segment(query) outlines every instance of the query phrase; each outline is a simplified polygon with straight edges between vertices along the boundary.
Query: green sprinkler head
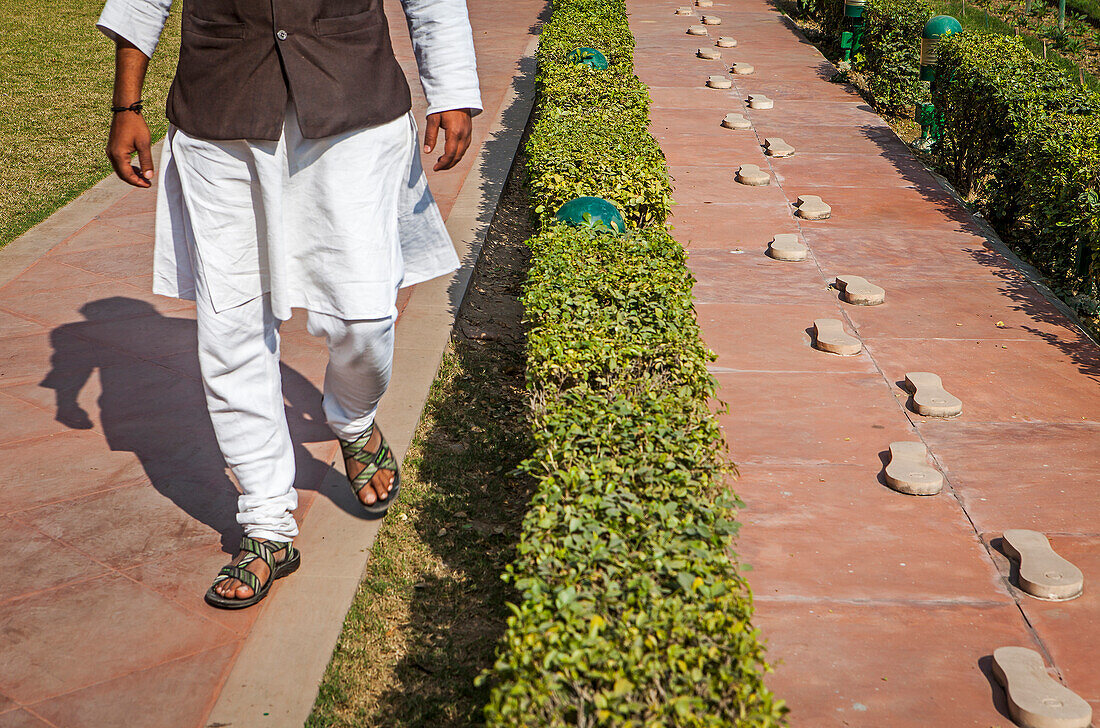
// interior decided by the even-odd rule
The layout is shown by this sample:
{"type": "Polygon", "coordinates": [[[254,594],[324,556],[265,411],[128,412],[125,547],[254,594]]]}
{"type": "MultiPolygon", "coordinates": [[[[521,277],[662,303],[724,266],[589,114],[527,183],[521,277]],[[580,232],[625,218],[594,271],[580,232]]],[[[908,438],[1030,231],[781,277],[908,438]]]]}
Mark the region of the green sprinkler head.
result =
{"type": "Polygon", "coordinates": [[[930,19],[925,25],[922,32],[920,64],[920,80],[930,82],[934,79],[935,69],[938,57],[937,50],[938,43],[941,37],[963,31],[960,22],[951,16],[943,15],[937,15],[930,19]]]}
{"type": "Polygon", "coordinates": [[[590,196],[582,196],[569,201],[560,208],[555,215],[555,219],[575,227],[587,227],[598,230],[616,233],[621,233],[625,231],[625,221],[619,209],[611,202],[603,198],[590,196]]]}
{"type": "Polygon", "coordinates": [[[585,65],[597,70],[604,70],[608,68],[608,61],[605,55],[600,51],[596,49],[587,47],[583,47],[572,50],[568,53],[567,58],[570,62],[576,65],[585,65]]]}

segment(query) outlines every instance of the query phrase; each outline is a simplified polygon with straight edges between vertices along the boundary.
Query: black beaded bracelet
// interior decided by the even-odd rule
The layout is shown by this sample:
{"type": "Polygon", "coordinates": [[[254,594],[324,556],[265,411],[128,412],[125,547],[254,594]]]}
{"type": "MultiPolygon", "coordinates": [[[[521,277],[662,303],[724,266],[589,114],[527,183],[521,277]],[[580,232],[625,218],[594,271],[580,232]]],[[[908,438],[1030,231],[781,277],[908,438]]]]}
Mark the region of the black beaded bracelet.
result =
{"type": "Polygon", "coordinates": [[[141,114],[143,108],[143,104],[142,100],[140,100],[128,106],[112,106],[111,109],[112,113],[118,113],[126,111],[132,111],[138,114],[141,114]]]}

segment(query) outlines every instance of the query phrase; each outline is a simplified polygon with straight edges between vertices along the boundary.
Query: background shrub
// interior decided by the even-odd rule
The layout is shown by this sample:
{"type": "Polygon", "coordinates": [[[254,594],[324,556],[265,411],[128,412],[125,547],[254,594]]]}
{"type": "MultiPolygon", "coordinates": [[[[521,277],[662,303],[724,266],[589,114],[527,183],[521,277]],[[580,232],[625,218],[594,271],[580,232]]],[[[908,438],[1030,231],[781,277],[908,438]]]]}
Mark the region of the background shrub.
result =
{"type": "Polygon", "coordinates": [[[855,56],[854,68],[866,77],[869,90],[877,107],[896,114],[913,106],[922,99],[925,87],[919,79],[920,49],[919,40],[926,22],[934,14],[927,0],[869,0],[864,13],[865,27],[861,43],[861,51],[855,56]]]}

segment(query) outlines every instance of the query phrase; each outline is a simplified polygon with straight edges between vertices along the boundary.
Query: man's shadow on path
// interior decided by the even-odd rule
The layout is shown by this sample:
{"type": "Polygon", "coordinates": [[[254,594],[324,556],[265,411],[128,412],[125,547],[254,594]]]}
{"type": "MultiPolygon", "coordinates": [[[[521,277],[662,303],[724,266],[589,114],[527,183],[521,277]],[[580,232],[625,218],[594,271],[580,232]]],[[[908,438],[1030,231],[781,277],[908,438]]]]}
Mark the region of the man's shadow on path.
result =
{"type": "MultiPolygon", "coordinates": [[[[148,302],[124,297],[112,297],[89,302],[79,309],[86,320],[64,324],[51,331],[52,368],[40,385],[56,391],[56,419],[72,429],[92,429],[96,425],[77,400],[96,368],[100,377],[99,424],[110,450],[134,452],[153,487],[194,519],[221,533],[222,550],[235,554],[242,531],[236,521],[238,491],[228,474],[207,413],[196,353],[197,334],[195,320],[162,316],[148,302]],[[169,342],[179,342],[170,366],[159,362],[169,342]],[[90,348],[87,340],[126,342],[119,348],[104,343],[90,348]],[[120,363],[119,350],[141,361],[120,363]]],[[[334,436],[325,424],[319,390],[301,374],[284,364],[282,368],[284,395],[297,466],[296,489],[318,490],[329,464],[314,458],[302,443],[332,440],[334,436]]]]}

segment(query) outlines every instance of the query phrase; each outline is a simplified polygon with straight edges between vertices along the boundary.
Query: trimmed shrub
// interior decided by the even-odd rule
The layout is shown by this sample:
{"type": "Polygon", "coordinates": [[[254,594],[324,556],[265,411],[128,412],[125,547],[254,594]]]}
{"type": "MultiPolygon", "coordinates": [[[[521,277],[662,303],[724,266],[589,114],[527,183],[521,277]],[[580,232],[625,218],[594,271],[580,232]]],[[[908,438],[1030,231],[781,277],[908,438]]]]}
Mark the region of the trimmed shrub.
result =
{"type": "Polygon", "coordinates": [[[683,250],[660,228],[618,236],[557,225],[531,242],[535,258],[523,304],[530,320],[528,384],[533,396],[534,453],[524,467],[538,478],[537,492],[525,521],[517,560],[505,574],[522,594],[508,625],[494,673],[500,682],[485,713],[491,726],[643,725],[718,726],[780,726],[785,708],[762,684],[767,669],[759,636],[751,627],[751,592],[739,573],[732,547],[736,502],[723,483],[727,469],[720,430],[706,402],[716,393],[690,303],[690,277],[683,265],[683,250]],[[670,350],[677,337],[680,352],[670,350]]]}
{"type": "Polygon", "coordinates": [[[528,348],[543,355],[529,357],[528,376],[538,390],[568,388],[580,385],[603,386],[649,374],[660,375],[676,385],[690,385],[692,398],[705,397],[709,393],[700,383],[710,382],[705,368],[711,357],[701,341],[692,306],[692,277],[685,265],[683,248],[661,228],[650,228],[625,236],[608,236],[561,225],[528,242],[534,253],[529,278],[533,281],[568,281],[568,285],[530,285],[522,301],[529,314],[528,348]]]}
{"type": "Polygon", "coordinates": [[[480,678],[496,682],[485,712],[488,726],[696,726],[770,728],[782,725],[786,708],[762,684],[768,669],[758,633],[751,627],[752,597],[732,551],[737,503],[724,482],[729,471],[722,436],[709,406],[717,388],[705,365],[714,358],[700,339],[684,252],[663,227],[671,205],[671,185],[661,150],[648,131],[648,90],[633,76],[632,41],[622,0],[557,0],[540,42],[536,116],[526,148],[529,188],[542,232],[528,242],[534,255],[523,299],[528,327],[527,370],[535,448],[523,467],[537,479],[537,491],[524,522],[517,558],[504,575],[520,591],[493,667],[480,678]],[[624,235],[555,223],[553,214],[563,202],[581,195],[603,196],[621,207],[629,229],[624,235]],[[565,55],[578,45],[599,48],[611,61],[606,72],[569,64],[565,55]]]}
{"type": "Polygon", "coordinates": [[[587,195],[603,197],[620,206],[628,225],[639,227],[654,224],[663,224],[669,215],[671,206],[671,184],[662,150],[641,122],[642,114],[624,117],[615,111],[602,109],[563,109],[547,107],[536,121],[526,147],[529,187],[535,212],[542,227],[550,225],[554,214],[562,204],[576,197],[587,195]]]}
{"type": "Polygon", "coordinates": [[[1090,316],[1100,315],[1098,300],[1100,292],[1100,115],[1053,114],[1034,127],[1019,147],[1019,168],[1012,177],[1011,200],[1014,207],[1014,225],[1007,238],[1021,249],[1049,277],[1080,313],[1090,316]]]}
{"type": "Polygon", "coordinates": [[[1002,235],[1049,278],[1081,313],[1095,317],[1100,269],[1100,98],[1067,79],[1058,67],[1034,56],[1017,39],[1001,36],[965,33],[942,40],[932,100],[943,119],[944,136],[934,153],[961,193],[972,196],[1002,235]]]}
{"type": "Polygon", "coordinates": [[[920,101],[925,88],[919,78],[920,52],[919,40],[926,22],[934,13],[927,0],[869,0],[864,12],[865,26],[861,42],[861,50],[855,57],[854,68],[866,77],[868,87],[876,106],[891,113],[898,113],[920,101]]]}
{"type": "Polygon", "coordinates": [[[1020,143],[1053,111],[1087,111],[1096,105],[1091,95],[1077,87],[1055,66],[1033,55],[1018,38],[989,34],[962,33],[943,38],[939,45],[939,58],[932,100],[943,121],[943,138],[935,150],[937,161],[948,170],[953,181],[963,195],[983,194],[986,184],[992,183],[1003,209],[995,209],[994,219],[1011,220],[1015,215],[1011,179],[1021,159],[1020,143]]]}

